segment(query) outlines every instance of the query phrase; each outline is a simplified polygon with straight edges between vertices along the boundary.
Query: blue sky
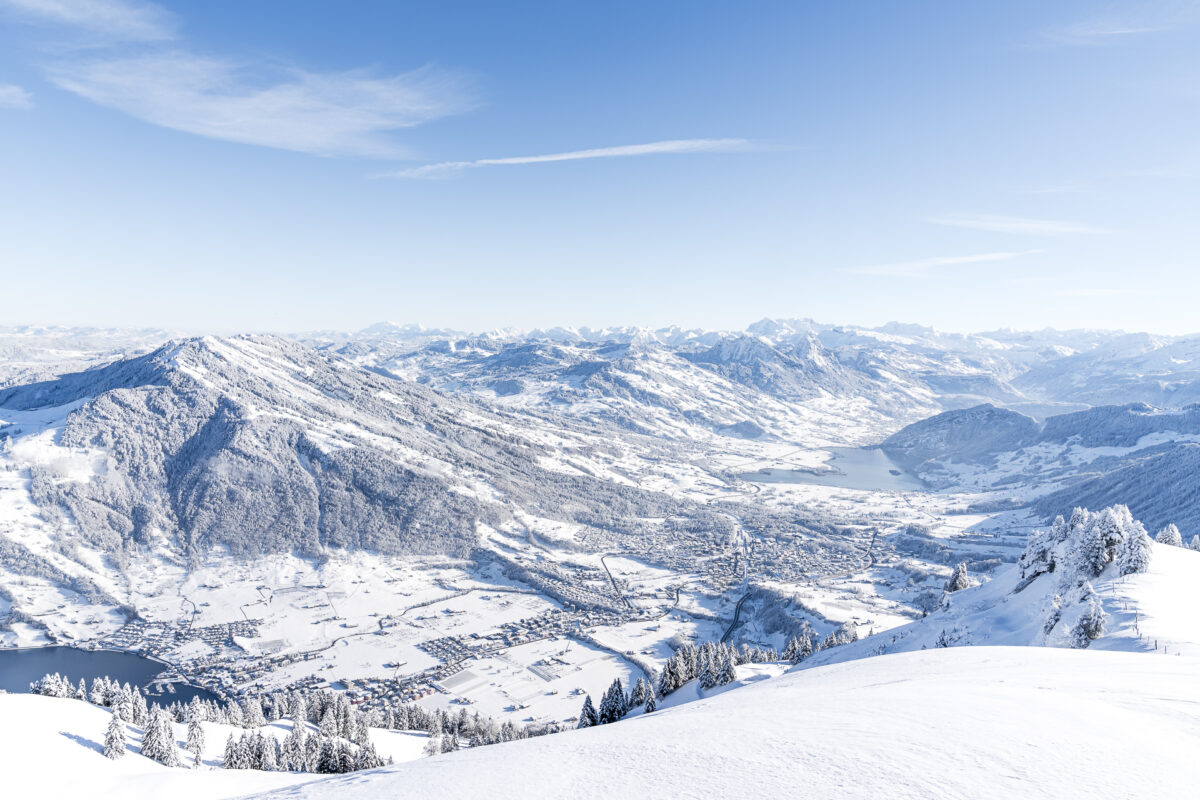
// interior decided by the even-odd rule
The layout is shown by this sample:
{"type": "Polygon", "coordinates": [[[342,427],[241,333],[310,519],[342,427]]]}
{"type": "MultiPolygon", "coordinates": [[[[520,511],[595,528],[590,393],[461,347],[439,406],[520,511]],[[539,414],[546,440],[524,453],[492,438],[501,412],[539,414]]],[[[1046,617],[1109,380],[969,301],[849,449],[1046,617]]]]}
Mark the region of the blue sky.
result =
{"type": "Polygon", "coordinates": [[[738,328],[765,315],[864,324],[903,320],[949,329],[1100,327],[1178,333],[1200,330],[1200,202],[1200,10],[1195,3],[964,2],[536,3],[131,2],[127,0],[0,0],[0,322],[162,326],[210,331],[355,329],[383,319],[462,328],[637,324],[738,328]]]}

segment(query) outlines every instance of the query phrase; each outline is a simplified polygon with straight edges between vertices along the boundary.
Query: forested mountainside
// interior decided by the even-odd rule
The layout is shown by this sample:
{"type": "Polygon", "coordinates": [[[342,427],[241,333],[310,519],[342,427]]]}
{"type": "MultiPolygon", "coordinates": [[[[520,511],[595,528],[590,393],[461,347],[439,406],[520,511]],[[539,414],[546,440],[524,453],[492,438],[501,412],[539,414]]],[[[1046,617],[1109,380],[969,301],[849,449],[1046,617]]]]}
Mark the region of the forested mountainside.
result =
{"type": "Polygon", "coordinates": [[[17,443],[42,435],[54,458],[32,459],[32,496],[47,515],[62,512],[62,523],[89,545],[114,554],[129,544],[163,544],[185,556],[196,556],[218,545],[244,556],[276,551],[316,555],[326,548],[363,548],[382,553],[435,553],[465,555],[477,545],[479,525],[500,525],[518,508],[532,514],[589,525],[611,532],[629,532],[670,517],[685,531],[688,517],[712,515],[699,505],[635,487],[609,469],[636,448],[601,430],[570,422],[499,413],[408,381],[373,374],[339,357],[273,337],[205,338],[174,342],[146,355],[92,370],[0,392],[0,405],[7,423],[0,436],[17,443]],[[44,427],[61,415],[60,428],[44,427]]]}

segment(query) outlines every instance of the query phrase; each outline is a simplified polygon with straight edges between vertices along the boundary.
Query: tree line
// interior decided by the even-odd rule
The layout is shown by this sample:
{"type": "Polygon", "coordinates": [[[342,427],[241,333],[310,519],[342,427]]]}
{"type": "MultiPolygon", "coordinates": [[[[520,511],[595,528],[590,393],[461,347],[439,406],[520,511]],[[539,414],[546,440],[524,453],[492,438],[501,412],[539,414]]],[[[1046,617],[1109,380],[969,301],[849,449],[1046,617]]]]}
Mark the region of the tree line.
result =
{"type": "Polygon", "coordinates": [[[219,766],[223,768],[322,773],[340,773],[383,766],[392,763],[379,755],[371,741],[370,729],[416,731],[428,733],[427,755],[532,737],[561,730],[559,726],[522,726],[469,712],[464,706],[457,714],[400,703],[363,711],[347,695],[326,690],[277,692],[226,703],[196,697],[187,703],[173,702],[167,705],[148,703],[140,688],[102,676],[75,684],[57,673],[49,674],[29,685],[32,693],[55,697],[72,698],[110,709],[112,714],[104,738],[104,754],[113,760],[126,755],[130,725],[141,728],[140,754],[168,766],[183,767],[173,723],[188,725],[184,749],[190,756],[190,768],[202,767],[205,744],[203,721],[245,729],[240,735],[229,734],[219,766]],[[270,723],[285,719],[292,721],[291,731],[281,740],[260,730],[270,723]]]}

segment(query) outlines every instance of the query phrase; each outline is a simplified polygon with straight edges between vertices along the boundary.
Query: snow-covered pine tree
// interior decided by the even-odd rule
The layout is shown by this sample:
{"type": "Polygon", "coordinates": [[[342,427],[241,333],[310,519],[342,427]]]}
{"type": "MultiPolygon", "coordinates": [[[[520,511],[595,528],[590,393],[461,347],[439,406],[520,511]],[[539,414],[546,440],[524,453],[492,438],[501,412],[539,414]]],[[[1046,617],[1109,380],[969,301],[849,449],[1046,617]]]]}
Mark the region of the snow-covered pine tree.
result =
{"type": "Polygon", "coordinates": [[[205,741],[203,728],[198,718],[194,715],[188,724],[186,743],[186,750],[193,755],[194,766],[199,765],[201,760],[205,745],[205,741]]]}
{"type": "Polygon", "coordinates": [[[646,688],[647,692],[644,707],[646,713],[651,713],[655,711],[657,706],[657,699],[652,682],[648,682],[646,688]]]}
{"type": "Polygon", "coordinates": [[[298,723],[293,720],[292,728],[283,743],[280,761],[280,768],[285,771],[305,771],[304,747],[305,732],[303,723],[298,723]]]}
{"type": "Polygon", "coordinates": [[[144,697],[139,689],[135,687],[127,693],[130,697],[132,708],[132,716],[131,720],[135,725],[144,726],[148,725],[149,715],[149,710],[144,697]]]}
{"type": "Polygon", "coordinates": [[[435,734],[430,736],[426,744],[424,751],[426,755],[433,756],[439,755],[442,751],[443,738],[441,734],[435,734]]]}
{"type": "Polygon", "coordinates": [[[970,579],[968,575],[966,562],[959,562],[956,566],[952,575],[945,588],[946,592],[951,593],[970,588],[970,579]]]}
{"type": "Polygon", "coordinates": [[[126,722],[133,722],[135,714],[132,696],[120,691],[112,706],[113,712],[126,722]]]}
{"type": "Polygon", "coordinates": [[[805,619],[801,621],[801,631],[799,637],[799,661],[811,656],[814,651],[814,641],[816,637],[815,632],[808,620],[805,619]]]}
{"type": "Polygon", "coordinates": [[[782,654],[783,659],[791,663],[796,663],[799,659],[800,642],[796,636],[791,636],[788,641],[782,654]]]}
{"type": "Polygon", "coordinates": [[[713,656],[708,646],[701,649],[698,661],[698,681],[701,688],[705,689],[709,689],[716,685],[716,676],[717,666],[714,662],[713,656]]]}
{"type": "Polygon", "coordinates": [[[612,721],[616,721],[624,717],[628,710],[629,704],[629,700],[621,680],[617,677],[610,686],[608,693],[611,697],[612,721]]]}
{"type": "Polygon", "coordinates": [[[294,723],[302,725],[308,721],[308,704],[304,695],[300,693],[296,693],[295,699],[291,706],[289,714],[294,723]]]}
{"type": "Polygon", "coordinates": [[[672,655],[667,660],[660,676],[658,692],[660,696],[667,696],[681,685],[681,681],[679,675],[679,663],[677,655],[672,655]]]}
{"type": "Polygon", "coordinates": [[[722,662],[716,677],[716,685],[726,685],[735,681],[737,677],[731,653],[726,651],[723,656],[722,662]]]}
{"type": "Polygon", "coordinates": [[[1087,607],[1071,631],[1071,641],[1073,646],[1079,648],[1086,648],[1096,639],[1100,638],[1104,634],[1106,626],[1106,619],[1101,600],[1089,582],[1082,591],[1083,601],[1087,603],[1087,607]]]}
{"type": "Polygon", "coordinates": [[[1099,575],[1108,563],[1108,555],[1105,543],[1105,531],[1096,514],[1092,516],[1081,529],[1071,529],[1074,545],[1074,565],[1076,573],[1086,578],[1091,578],[1099,575]]]}
{"type": "Polygon", "coordinates": [[[243,727],[244,723],[244,715],[242,709],[239,704],[230,702],[226,707],[227,717],[228,724],[238,727],[243,727]]]}
{"type": "Polygon", "coordinates": [[[1126,505],[1115,505],[1104,509],[1093,516],[1093,523],[1097,528],[1105,550],[1105,564],[1110,563],[1115,559],[1116,550],[1126,537],[1128,531],[1134,523],[1133,518],[1126,505]]]}
{"type": "Polygon", "coordinates": [[[248,728],[259,728],[265,726],[266,722],[261,703],[257,697],[250,697],[244,701],[243,707],[244,726],[248,728]]]}
{"type": "Polygon", "coordinates": [[[320,749],[320,736],[311,734],[305,736],[304,743],[304,765],[302,771],[315,772],[319,761],[320,749]]]}
{"type": "Polygon", "coordinates": [[[1156,534],[1155,541],[1159,543],[1179,547],[1183,547],[1183,541],[1182,536],[1178,528],[1174,523],[1169,524],[1156,534]]]}
{"type": "Polygon", "coordinates": [[[221,766],[225,769],[240,769],[244,768],[241,762],[238,743],[234,738],[232,732],[228,736],[225,747],[221,766]]]}
{"type": "Polygon", "coordinates": [[[342,774],[354,771],[356,763],[356,755],[352,746],[342,740],[337,747],[337,772],[342,774]]]}
{"type": "MultiPolygon", "coordinates": [[[[364,746],[370,742],[369,727],[367,719],[365,715],[359,714],[356,716],[353,740],[358,746],[364,746]]],[[[455,727],[458,731],[461,727],[456,723],[455,727]]],[[[465,708],[462,711],[465,716],[465,708]]]]}
{"type": "Polygon", "coordinates": [[[334,708],[330,707],[323,712],[318,726],[320,735],[326,738],[332,738],[338,735],[338,723],[337,714],[334,708]]]}
{"type": "Polygon", "coordinates": [[[644,705],[646,701],[646,682],[644,678],[640,676],[636,680],[630,695],[629,702],[630,708],[636,708],[644,705]]]}
{"type": "Polygon", "coordinates": [[[699,650],[693,645],[685,645],[680,651],[681,658],[680,661],[681,671],[680,675],[681,679],[679,685],[694,679],[699,675],[699,650]]]}
{"type": "Polygon", "coordinates": [[[184,720],[190,722],[194,720],[201,721],[208,721],[208,710],[204,703],[197,697],[194,697],[189,703],[186,710],[184,720]]]}
{"type": "Polygon", "coordinates": [[[355,766],[355,770],[373,769],[385,765],[371,742],[359,749],[355,766]]]}
{"type": "Polygon", "coordinates": [[[259,763],[258,768],[265,771],[276,771],[279,769],[278,758],[279,757],[277,740],[272,736],[266,736],[260,735],[256,745],[259,751],[259,763]]]}
{"type": "Polygon", "coordinates": [[[1152,552],[1151,541],[1145,529],[1140,522],[1133,522],[1125,532],[1125,538],[1118,547],[1116,561],[1121,575],[1126,575],[1146,572],[1150,563],[1152,552]]]}
{"type": "Polygon", "coordinates": [[[585,728],[594,726],[599,724],[599,717],[589,693],[585,698],[579,717],[577,728],[585,728]]]}
{"type": "Polygon", "coordinates": [[[616,720],[616,715],[613,707],[611,687],[603,694],[598,710],[598,720],[599,724],[607,724],[616,720]]]}
{"type": "Polygon", "coordinates": [[[110,718],[104,742],[104,754],[107,758],[114,759],[123,757],[126,752],[126,730],[125,723],[114,713],[110,718]]]}
{"type": "Polygon", "coordinates": [[[30,684],[30,693],[35,694],[53,697],[62,697],[66,696],[66,691],[64,687],[64,683],[60,675],[48,673],[41,678],[35,681],[30,684]]]}
{"type": "Polygon", "coordinates": [[[180,765],[171,720],[168,714],[161,706],[155,705],[149,712],[142,737],[141,754],[167,766],[176,767],[180,765]]]}
{"type": "Polygon", "coordinates": [[[354,721],[355,713],[349,699],[344,695],[338,695],[338,711],[337,715],[338,725],[338,735],[344,739],[352,739],[354,732],[354,721]]]}

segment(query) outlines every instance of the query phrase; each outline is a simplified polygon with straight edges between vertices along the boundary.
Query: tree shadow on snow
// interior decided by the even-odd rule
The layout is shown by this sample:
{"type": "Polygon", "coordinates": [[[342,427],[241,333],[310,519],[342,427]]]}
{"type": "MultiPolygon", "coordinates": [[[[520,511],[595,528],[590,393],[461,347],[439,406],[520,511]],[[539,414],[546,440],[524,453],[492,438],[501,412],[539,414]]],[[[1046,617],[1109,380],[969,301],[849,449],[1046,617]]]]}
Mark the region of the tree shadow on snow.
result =
{"type": "Polygon", "coordinates": [[[63,731],[59,734],[71,740],[76,743],[94,751],[103,754],[104,749],[101,743],[91,740],[79,735],[63,731]]]}

